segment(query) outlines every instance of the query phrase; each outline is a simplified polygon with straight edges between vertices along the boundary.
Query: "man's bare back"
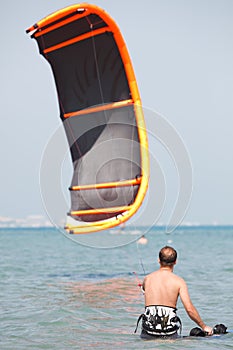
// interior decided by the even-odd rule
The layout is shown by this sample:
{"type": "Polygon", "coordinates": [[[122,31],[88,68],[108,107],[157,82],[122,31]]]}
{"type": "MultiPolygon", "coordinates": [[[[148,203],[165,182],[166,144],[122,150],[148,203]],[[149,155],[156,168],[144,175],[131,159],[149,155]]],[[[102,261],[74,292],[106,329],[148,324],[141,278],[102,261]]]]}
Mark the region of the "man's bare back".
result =
{"type": "Polygon", "coordinates": [[[165,267],[158,270],[152,273],[146,277],[144,281],[143,288],[146,292],[145,295],[145,306],[152,305],[161,305],[168,306],[176,308],[177,301],[183,280],[172,272],[170,268],[165,268],[165,267]]]}

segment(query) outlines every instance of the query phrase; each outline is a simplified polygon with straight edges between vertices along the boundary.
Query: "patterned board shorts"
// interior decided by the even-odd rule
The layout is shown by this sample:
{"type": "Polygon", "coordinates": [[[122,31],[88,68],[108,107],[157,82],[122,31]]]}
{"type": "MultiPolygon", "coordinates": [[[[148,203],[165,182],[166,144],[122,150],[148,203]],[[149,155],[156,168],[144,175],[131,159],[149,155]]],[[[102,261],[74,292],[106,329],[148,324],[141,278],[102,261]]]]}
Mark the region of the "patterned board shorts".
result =
{"type": "Polygon", "coordinates": [[[142,332],[141,336],[144,337],[147,335],[164,337],[165,336],[172,336],[177,335],[178,330],[181,329],[181,322],[179,318],[176,314],[176,308],[164,306],[152,305],[146,307],[144,313],[140,316],[138,320],[137,325],[135,332],[136,332],[138,325],[142,318],[142,332]]]}

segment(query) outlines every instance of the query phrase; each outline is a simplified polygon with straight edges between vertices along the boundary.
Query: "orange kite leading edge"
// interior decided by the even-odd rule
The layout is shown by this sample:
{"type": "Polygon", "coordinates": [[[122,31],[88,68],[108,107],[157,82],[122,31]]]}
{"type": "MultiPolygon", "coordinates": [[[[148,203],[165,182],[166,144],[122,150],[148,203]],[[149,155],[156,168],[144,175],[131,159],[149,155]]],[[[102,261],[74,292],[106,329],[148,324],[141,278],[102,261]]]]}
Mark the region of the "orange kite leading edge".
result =
{"type": "Polygon", "coordinates": [[[84,3],[67,7],[48,16],[38,22],[26,31],[37,41],[40,52],[51,65],[56,85],[60,110],[60,115],[65,129],[73,164],[73,176],[70,188],[71,202],[71,208],[68,214],[66,231],[77,234],[95,232],[116,226],[126,221],[135,214],[141,205],[147,190],[149,177],[149,162],[147,136],[142,107],[136,80],[126,45],[118,27],[111,17],[102,9],[94,5],[84,3]]]}

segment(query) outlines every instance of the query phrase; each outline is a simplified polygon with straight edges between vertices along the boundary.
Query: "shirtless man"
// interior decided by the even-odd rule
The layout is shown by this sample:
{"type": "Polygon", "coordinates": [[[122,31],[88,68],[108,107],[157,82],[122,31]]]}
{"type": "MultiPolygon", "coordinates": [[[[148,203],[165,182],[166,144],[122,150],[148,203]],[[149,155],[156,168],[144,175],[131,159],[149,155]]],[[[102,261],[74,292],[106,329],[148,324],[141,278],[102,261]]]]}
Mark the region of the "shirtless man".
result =
{"type": "Polygon", "coordinates": [[[214,334],[212,328],[206,325],[201,318],[197,310],[192,303],[189,295],[187,286],[184,280],[173,273],[173,269],[177,258],[177,252],[172,247],[166,246],[160,250],[159,259],[160,269],[146,276],[143,282],[143,289],[145,293],[145,311],[142,317],[142,330],[141,337],[145,338],[157,336],[177,336],[177,331],[181,326],[181,322],[176,313],[176,308],[177,302],[179,295],[188,315],[206,334],[210,335],[214,334]]]}

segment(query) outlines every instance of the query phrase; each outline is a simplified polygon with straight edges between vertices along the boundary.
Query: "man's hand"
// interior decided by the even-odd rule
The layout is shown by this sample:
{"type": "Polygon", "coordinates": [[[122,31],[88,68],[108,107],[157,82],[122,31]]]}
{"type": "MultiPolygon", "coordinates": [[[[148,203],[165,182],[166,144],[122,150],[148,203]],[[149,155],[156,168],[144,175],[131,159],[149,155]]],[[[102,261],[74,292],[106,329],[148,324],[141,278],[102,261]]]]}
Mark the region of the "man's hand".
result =
{"type": "Polygon", "coordinates": [[[203,329],[204,332],[209,336],[213,335],[213,329],[212,328],[208,326],[204,326],[203,329]]]}

